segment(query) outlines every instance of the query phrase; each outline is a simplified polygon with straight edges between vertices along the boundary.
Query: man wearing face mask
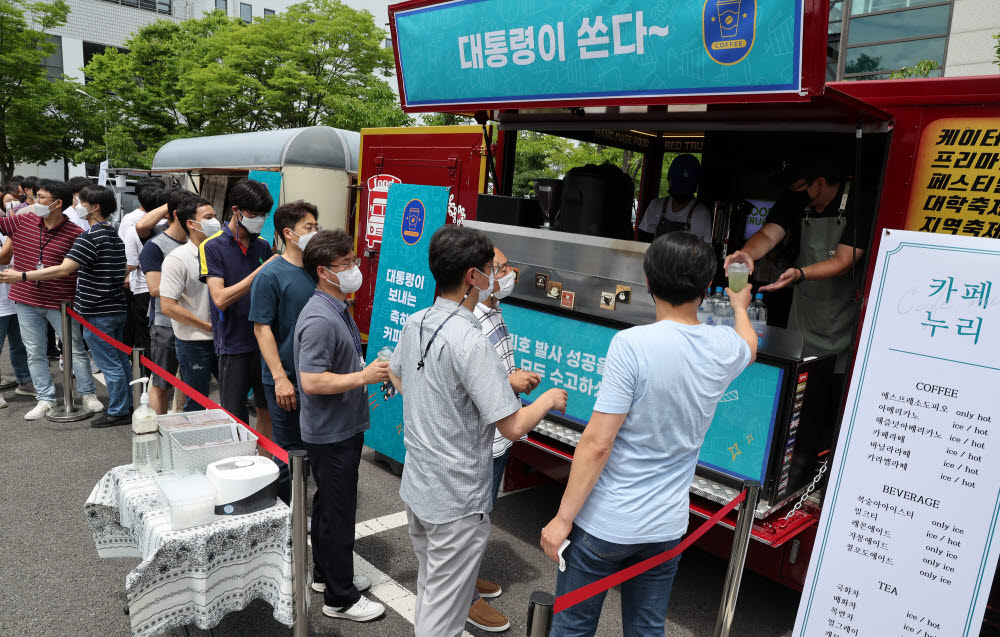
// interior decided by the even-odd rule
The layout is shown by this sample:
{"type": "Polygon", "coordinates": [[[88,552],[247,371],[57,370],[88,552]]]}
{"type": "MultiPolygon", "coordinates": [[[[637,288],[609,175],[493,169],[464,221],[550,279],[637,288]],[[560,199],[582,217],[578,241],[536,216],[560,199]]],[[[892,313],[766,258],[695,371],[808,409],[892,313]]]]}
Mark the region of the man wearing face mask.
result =
{"type": "MultiPolygon", "coordinates": [[[[126,269],[124,245],[107,221],[118,207],[112,189],[90,184],[79,192],[79,200],[89,226],[87,231],[78,236],[61,264],[27,272],[5,271],[0,277],[4,282],[25,281],[45,281],[77,275],[77,288],[73,306],[76,311],[104,333],[120,341],[126,317],[126,304],[122,282],[126,269]]],[[[132,379],[131,365],[127,356],[104,341],[88,329],[83,336],[104,375],[109,394],[109,405],[105,413],[91,421],[91,426],[97,428],[129,424],[131,420],[132,403],[129,385],[132,379]]]]}
{"type": "Polygon", "coordinates": [[[418,587],[414,623],[416,637],[458,637],[471,613],[489,606],[473,597],[477,576],[489,535],[493,484],[492,444],[496,430],[512,442],[533,429],[550,410],[565,412],[567,391],[553,388],[540,396],[530,405],[522,407],[510,384],[504,365],[473,312],[477,302],[486,302],[494,288],[494,245],[484,233],[469,228],[447,225],[434,232],[429,245],[429,266],[440,293],[433,306],[409,316],[390,361],[390,380],[403,397],[406,460],[399,494],[406,505],[410,536],[418,562],[418,587]]]}
{"type": "MultiPolygon", "coordinates": [[[[514,289],[516,273],[510,266],[505,255],[499,248],[495,248],[493,266],[497,276],[493,293],[485,302],[477,303],[473,313],[481,323],[484,333],[500,357],[508,376],[511,388],[515,394],[529,394],[537,386],[541,379],[539,374],[515,368],[512,339],[502,315],[500,300],[506,298],[514,289]]],[[[476,601],[470,609],[468,622],[484,630],[493,631],[505,630],[510,624],[503,615],[482,602],[476,601]]],[[[493,463],[492,502],[495,503],[513,443],[497,431],[493,440],[493,463]]],[[[502,592],[500,585],[477,577],[474,599],[498,597],[502,592]]]]}
{"type": "Polygon", "coordinates": [[[701,167],[697,158],[689,154],[676,156],[668,170],[669,196],[654,199],[649,205],[638,227],[640,240],[650,241],[664,234],[675,231],[686,231],[697,235],[707,243],[712,243],[712,217],[710,211],[694,198],[700,181],[701,167]]]}
{"type": "MultiPolygon", "coordinates": [[[[315,205],[300,200],[276,208],[274,219],[275,234],[282,238],[285,250],[282,255],[266,265],[254,280],[251,286],[249,319],[252,323],[263,361],[262,378],[270,415],[274,442],[287,451],[303,448],[299,427],[299,394],[296,381],[292,343],[296,321],[302,309],[313,294],[316,284],[302,266],[303,249],[318,230],[318,211],[315,205]]],[[[275,458],[279,468],[279,497],[287,503],[291,500],[287,464],[275,458]]]]}
{"type": "MultiPolygon", "coordinates": [[[[179,204],[176,215],[178,221],[188,236],[188,242],[171,252],[163,261],[159,288],[162,313],[171,319],[176,356],[179,367],[183,370],[183,381],[204,395],[209,393],[212,374],[216,367],[210,311],[209,289],[200,280],[199,247],[206,238],[219,232],[221,226],[210,203],[201,197],[188,197],[179,204]]],[[[188,397],[183,408],[185,412],[204,410],[203,406],[188,397]]]]}
{"type": "Polygon", "coordinates": [[[385,606],[361,596],[360,592],[372,585],[367,576],[354,576],[353,561],[358,476],[364,433],[369,427],[367,385],[388,381],[388,363],[377,361],[365,366],[362,356],[361,335],[349,312],[347,297],[361,287],[362,277],[350,236],[340,230],[318,232],[311,237],[301,258],[305,271],[315,286],[294,327],[293,347],[294,367],[297,371],[301,412],[301,436],[317,486],[312,513],[312,543],[314,566],[313,590],[323,593],[324,603],[322,611],[326,616],[354,621],[368,621],[383,615],[385,606]]]}
{"type": "MultiPolygon", "coordinates": [[[[55,389],[46,355],[46,324],[61,330],[60,302],[72,302],[76,291],[76,273],[52,281],[28,282],[25,273],[61,264],[82,231],[63,213],[72,206],[72,190],[63,182],[47,180],[39,184],[35,203],[20,214],[0,219],[0,232],[11,238],[13,245],[12,269],[22,274],[20,279],[13,283],[9,298],[17,303],[18,322],[27,352],[29,369],[37,394],[38,405],[25,415],[26,420],[42,419],[55,404],[55,389]]],[[[84,407],[94,413],[102,412],[104,407],[94,394],[94,382],[79,323],[71,321],[73,364],[77,390],[81,394],[84,407]]]]}
{"type": "Polygon", "coordinates": [[[256,407],[258,431],[269,438],[273,437],[262,379],[260,353],[249,316],[251,303],[250,292],[253,281],[272,257],[271,247],[259,235],[274,203],[266,185],[242,178],[228,192],[231,218],[221,231],[203,241],[200,247],[200,279],[207,284],[212,304],[212,321],[214,342],[219,366],[220,401],[223,407],[244,422],[248,420],[246,397],[252,388],[256,407]]]}

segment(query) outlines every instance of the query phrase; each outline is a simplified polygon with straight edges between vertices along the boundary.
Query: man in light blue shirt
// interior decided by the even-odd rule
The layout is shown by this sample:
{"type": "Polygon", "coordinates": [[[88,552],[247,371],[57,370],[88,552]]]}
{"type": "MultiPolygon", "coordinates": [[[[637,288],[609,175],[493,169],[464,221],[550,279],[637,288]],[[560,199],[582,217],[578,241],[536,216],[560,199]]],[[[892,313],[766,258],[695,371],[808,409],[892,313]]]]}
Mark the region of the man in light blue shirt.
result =
{"type": "MultiPolygon", "coordinates": [[[[656,239],[645,254],[644,269],[656,309],[656,322],[622,331],[611,342],[596,407],[576,449],[569,480],[557,515],[542,531],[541,544],[550,558],[558,562],[558,550],[565,539],[571,540],[563,555],[567,568],[557,576],[557,597],[675,547],[688,528],[688,494],[699,452],[719,401],[731,383],[756,357],[757,338],[745,311],[751,300],[750,286],[738,293],[727,290],[736,315],[736,328],[700,325],[696,312],[715,273],[716,261],[712,249],[693,233],[673,232],[656,239]]],[[[622,584],[623,633],[630,637],[662,636],[672,583],[680,556],[622,584]]],[[[594,636],[605,595],[601,594],[556,614],[551,637],[594,636]]]]}

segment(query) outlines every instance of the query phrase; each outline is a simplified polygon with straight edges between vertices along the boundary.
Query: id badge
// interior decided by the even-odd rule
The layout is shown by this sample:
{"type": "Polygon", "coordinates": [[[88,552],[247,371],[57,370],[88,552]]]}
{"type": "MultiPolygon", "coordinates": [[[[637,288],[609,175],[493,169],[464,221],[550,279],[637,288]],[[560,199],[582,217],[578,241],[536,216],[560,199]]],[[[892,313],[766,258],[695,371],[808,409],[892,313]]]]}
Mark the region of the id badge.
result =
{"type": "Polygon", "coordinates": [[[41,261],[39,261],[37,265],[36,270],[40,270],[44,269],[44,267],[41,261]]]}

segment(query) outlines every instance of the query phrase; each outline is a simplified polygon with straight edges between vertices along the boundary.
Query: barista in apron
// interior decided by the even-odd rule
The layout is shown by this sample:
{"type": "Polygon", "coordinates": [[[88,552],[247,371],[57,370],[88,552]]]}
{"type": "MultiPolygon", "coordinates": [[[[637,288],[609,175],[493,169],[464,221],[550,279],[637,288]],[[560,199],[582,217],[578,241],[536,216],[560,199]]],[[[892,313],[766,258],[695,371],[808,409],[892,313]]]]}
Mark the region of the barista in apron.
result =
{"type": "Polygon", "coordinates": [[[648,206],[638,226],[639,240],[650,241],[666,233],[677,231],[685,231],[694,233],[710,244],[712,236],[712,216],[708,209],[694,198],[699,184],[701,168],[697,158],[689,154],[683,154],[674,159],[668,171],[669,197],[654,199],[648,206]]]}
{"type": "Polygon", "coordinates": [[[855,325],[856,305],[853,299],[854,286],[862,281],[861,273],[853,270],[865,253],[858,245],[868,234],[857,231],[855,215],[847,213],[852,196],[851,184],[829,160],[816,156],[790,165],[785,173],[790,189],[773,207],[761,229],[750,238],[744,248],[726,257],[725,266],[737,260],[753,268],[754,261],[764,256],[789,235],[798,249],[796,266],[788,269],[772,284],[759,288],[763,292],[794,286],[788,326],[803,334],[803,355],[837,355],[835,375],[843,375],[846,369],[855,325]]]}

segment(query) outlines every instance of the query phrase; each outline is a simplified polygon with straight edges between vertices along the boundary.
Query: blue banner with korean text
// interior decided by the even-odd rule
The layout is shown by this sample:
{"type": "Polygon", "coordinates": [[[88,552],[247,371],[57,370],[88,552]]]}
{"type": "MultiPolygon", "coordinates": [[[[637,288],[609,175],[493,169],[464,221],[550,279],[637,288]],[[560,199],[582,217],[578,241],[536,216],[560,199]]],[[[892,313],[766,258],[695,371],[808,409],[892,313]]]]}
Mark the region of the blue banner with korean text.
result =
{"type": "MultiPolygon", "coordinates": [[[[373,362],[384,347],[394,348],[398,342],[403,325],[411,314],[434,303],[435,283],[429,269],[428,253],[431,236],[446,220],[450,188],[407,184],[392,184],[388,190],[386,209],[367,351],[367,364],[373,362]]],[[[365,445],[400,462],[404,461],[402,397],[387,385],[370,385],[368,390],[371,427],[365,434],[365,445]]]]}
{"type": "Polygon", "coordinates": [[[392,12],[405,107],[417,107],[564,101],[583,104],[589,99],[737,93],[797,92],[801,86],[802,0],[649,0],[552,2],[548,0],[458,0],[392,12]]]}

